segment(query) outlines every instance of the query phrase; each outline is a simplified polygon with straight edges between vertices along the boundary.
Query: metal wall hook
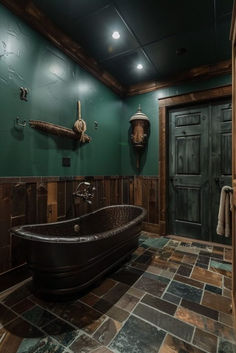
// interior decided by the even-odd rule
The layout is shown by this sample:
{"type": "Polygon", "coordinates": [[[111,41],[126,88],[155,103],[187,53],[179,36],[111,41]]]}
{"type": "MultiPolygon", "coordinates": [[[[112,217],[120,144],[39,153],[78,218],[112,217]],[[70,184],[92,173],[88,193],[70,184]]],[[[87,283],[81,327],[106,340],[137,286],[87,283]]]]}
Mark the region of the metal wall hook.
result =
{"type": "Polygon", "coordinates": [[[21,120],[18,116],[16,119],[16,124],[17,126],[26,127],[27,123],[26,120],[22,120],[21,122],[21,120]]]}
{"type": "Polygon", "coordinates": [[[20,88],[20,99],[25,101],[29,100],[27,99],[28,89],[27,88],[21,87],[20,88]]]}

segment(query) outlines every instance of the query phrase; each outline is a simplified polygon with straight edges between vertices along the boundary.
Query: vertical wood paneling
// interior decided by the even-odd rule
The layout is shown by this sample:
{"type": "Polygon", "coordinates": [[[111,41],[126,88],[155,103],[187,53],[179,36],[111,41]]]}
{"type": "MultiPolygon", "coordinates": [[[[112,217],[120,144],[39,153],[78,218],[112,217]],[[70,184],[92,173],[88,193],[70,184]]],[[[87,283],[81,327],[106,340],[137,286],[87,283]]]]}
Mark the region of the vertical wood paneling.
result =
{"type": "Polygon", "coordinates": [[[79,199],[76,200],[76,214],[79,216],[103,207],[115,204],[134,204],[145,207],[148,212],[146,228],[152,231],[157,231],[156,225],[158,224],[158,186],[159,179],[156,177],[126,176],[128,177],[114,176],[99,176],[97,177],[77,177],[73,180],[59,181],[35,181],[24,179],[24,183],[10,183],[0,184],[0,273],[20,265],[25,262],[25,255],[23,243],[20,239],[10,235],[9,230],[10,227],[24,224],[41,223],[45,223],[49,221],[68,219],[73,217],[73,193],[78,185],[82,181],[87,181],[96,187],[94,199],[91,205],[79,199]],[[48,214],[49,206],[54,206],[53,215],[56,219],[52,218],[48,214]]]}

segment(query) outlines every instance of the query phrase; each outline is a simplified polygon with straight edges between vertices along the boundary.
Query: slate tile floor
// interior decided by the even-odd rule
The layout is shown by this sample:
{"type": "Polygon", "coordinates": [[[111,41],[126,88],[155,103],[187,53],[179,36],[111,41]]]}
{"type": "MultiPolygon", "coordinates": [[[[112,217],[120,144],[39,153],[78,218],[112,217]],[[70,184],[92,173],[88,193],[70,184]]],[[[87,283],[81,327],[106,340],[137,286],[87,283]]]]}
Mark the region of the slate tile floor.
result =
{"type": "Polygon", "coordinates": [[[68,303],[50,303],[37,298],[30,292],[30,280],[20,284],[16,287],[0,294],[0,353],[138,353],[236,353],[236,346],[232,320],[230,295],[232,270],[230,249],[213,246],[207,246],[191,240],[183,242],[166,238],[160,238],[155,235],[143,232],[140,238],[140,246],[133,254],[130,261],[125,264],[116,272],[111,274],[96,287],[77,299],[68,303]]]}

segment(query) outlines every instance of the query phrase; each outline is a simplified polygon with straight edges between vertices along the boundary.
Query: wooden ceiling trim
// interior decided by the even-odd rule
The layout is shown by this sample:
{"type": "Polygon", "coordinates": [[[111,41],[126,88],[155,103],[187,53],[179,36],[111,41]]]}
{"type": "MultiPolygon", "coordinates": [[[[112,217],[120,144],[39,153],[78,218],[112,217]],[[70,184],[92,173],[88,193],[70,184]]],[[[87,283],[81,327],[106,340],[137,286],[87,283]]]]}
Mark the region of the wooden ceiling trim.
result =
{"type": "Polygon", "coordinates": [[[0,2],[15,14],[26,21],[28,23],[35,29],[41,33],[63,52],[73,59],[77,63],[83,68],[90,72],[94,76],[120,96],[124,96],[126,90],[124,86],[117,81],[113,76],[101,68],[101,67],[96,61],[96,60],[88,56],[82,47],[68,36],[55,25],[31,0],[0,0],[0,2]]]}
{"type": "Polygon", "coordinates": [[[191,69],[185,72],[181,73],[169,80],[163,81],[152,81],[138,84],[130,86],[127,91],[127,95],[130,96],[151,92],[160,89],[168,87],[173,86],[181,82],[188,81],[196,79],[201,78],[207,79],[212,77],[230,73],[232,72],[232,64],[231,60],[225,60],[213,65],[205,65],[191,69]]]}
{"type": "Polygon", "coordinates": [[[159,100],[159,107],[168,107],[178,105],[204,101],[212,99],[216,99],[220,98],[229,97],[232,95],[232,85],[226,85],[224,86],[215,88],[207,90],[190,93],[171,97],[160,99],[159,100]]]}

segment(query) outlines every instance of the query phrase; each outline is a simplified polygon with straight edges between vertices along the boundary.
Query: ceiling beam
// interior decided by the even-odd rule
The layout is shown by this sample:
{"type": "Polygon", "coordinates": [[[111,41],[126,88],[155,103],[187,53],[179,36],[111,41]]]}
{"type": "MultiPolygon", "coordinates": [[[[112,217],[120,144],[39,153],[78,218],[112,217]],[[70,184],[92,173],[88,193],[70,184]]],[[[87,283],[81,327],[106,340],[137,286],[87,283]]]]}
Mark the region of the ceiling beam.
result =
{"type": "Polygon", "coordinates": [[[168,87],[173,86],[182,82],[201,78],[203,79],[207,79],[212,77],[221,75],[226,74],[230,74],[232,71],[232,64],[231,60],[225,60],[213,65],[205,65],[194,68],[179,74],[173,77],[169,80],[163,81],[152,81],[136,84],[129,87],[128,86],[127,95],[130,96],[151,92],[160,89],[168,87]]]}
{"type": "Polygon", "coordinates": [[[74,41],[62,31],[34,4],[32,0],[0,0],[0,2],[15,14],[24,20],[53,43],[57,47],[63,52],[70,57],[83,68],[89,72],[99,80],[114,91],[117,95],[124,96],[126,91],[125,87],[99,65],[96,60],[88,56],[82,47],[78,43],[74,41]]]}

